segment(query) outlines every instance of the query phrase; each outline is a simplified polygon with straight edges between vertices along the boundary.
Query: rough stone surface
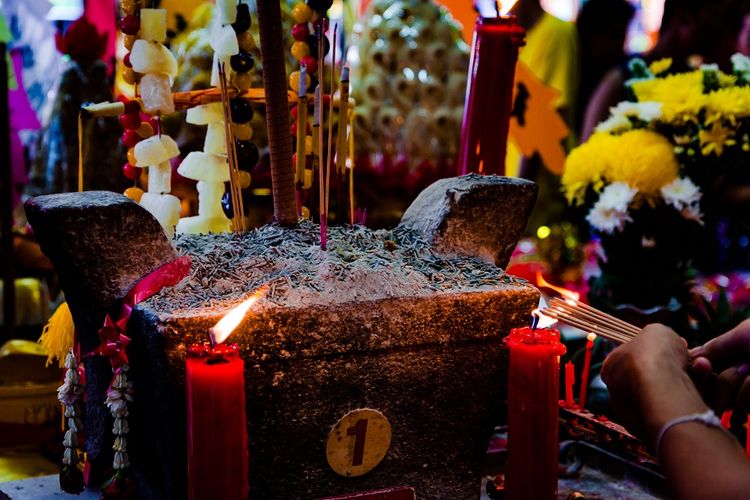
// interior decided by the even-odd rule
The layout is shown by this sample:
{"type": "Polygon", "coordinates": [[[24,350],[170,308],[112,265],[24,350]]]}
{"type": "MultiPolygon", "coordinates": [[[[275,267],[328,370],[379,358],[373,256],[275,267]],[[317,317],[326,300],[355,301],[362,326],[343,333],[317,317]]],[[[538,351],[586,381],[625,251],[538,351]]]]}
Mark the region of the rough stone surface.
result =
{"type": "Polygon", "coordinates": [[[505,269],[514,248],[525,227],[536,199],[538,189],[535,183],[524,179],[473,174],[463,176],[439,180],[424,190],[415,200],[402,217],[401,225],[419,231],[437,250],[443,253],[477,257],[505,269]]]}
{"type": "MultiPolygon", "coordinates": [[[[527,324],[530,312],[538,303],[538,292],[530,285],[514,282],[484,292],[437,293],[432,296],[364,301],[334,306],[310,304],[293,310],[261,299],[229,341],[239,343],[246,366],[251,499],[309,498],[400,485],[415,486],[419,498],[471,498],[477,495],[479,468],[494,423],[500,421],[500,409],[506,395],[502,339],[511,328],[527,324]],[[326,465],[325,440],[330,429],[349,410],[364,407],[380,410],[392,424],[394,442],[384,461],[368,475],[346,479],[338,476],[326,465]]],[[[141,303],[134,311],[132,326],[131,376],[139,389],[132,421],[134,441],[131,457],[154,490],[154,497],[180,498],[184,493],[185,479],[184,357],[188,345],[205,341],[207,330],[223,315],[223,310],[178,311],[166,314],[152,308],[157,301],[141,303]]]]}
{"type": "MultiPolygon", "coordinates": [[[[136,203],[121,194],[103,191],[38,196],[27,201],[25,206],[28,219],[43,250],[53,263],[75,322],[78,338],[84,353],[89,352],[99,344],[97,332],[102,325],[105,315],[129,290],[136,281],[161,265],[175,258],[176,253],[157,221],[136,203]]],[[[102,412],[104,397],[112,376],[109,361],[100,357],[89,357],[84,360],[87,376],[86,434],[88,456],[93,466],[94,482],[111,466],[111,424],[108,414],[102,412]]]]}

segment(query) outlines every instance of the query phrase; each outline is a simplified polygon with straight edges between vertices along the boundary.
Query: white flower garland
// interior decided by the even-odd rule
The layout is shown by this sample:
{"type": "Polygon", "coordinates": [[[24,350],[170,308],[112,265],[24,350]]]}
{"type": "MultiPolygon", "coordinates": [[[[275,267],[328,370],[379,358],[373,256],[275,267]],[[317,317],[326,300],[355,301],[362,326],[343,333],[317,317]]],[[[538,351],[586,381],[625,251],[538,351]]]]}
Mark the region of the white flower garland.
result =
{"type": "Polygon", "coordinates": [[[64,408],[64,412],[68,428],[64,435],[63,444],[65,448],[62,461],[67,466],[74,466],[82,460],[78,449],[81,444],[81,434],[83,430],[83,422],[80,414],[84,387],[81,383],[80,365],[71,348],[65,359],[65,377],[64,382],[58,389],[58,399],[64,408]]]}
{"type": "Polygon", "coordinates": [[[117,471],[125,469],[130,465],[127,450],[127,440],[126,436],[129,431],[129,425],[127,419],[129,415],[128,404],[133,401],[133,383],[128,381],[126,373],[130,367],[126,364],[124,364],[114,371],[115,375],[111,385],[107,392],[105,403],[114,418],[114,422],[112,431],[115,437],[113,448],[114,452],[113,463],[113,468],[117,471]]]}

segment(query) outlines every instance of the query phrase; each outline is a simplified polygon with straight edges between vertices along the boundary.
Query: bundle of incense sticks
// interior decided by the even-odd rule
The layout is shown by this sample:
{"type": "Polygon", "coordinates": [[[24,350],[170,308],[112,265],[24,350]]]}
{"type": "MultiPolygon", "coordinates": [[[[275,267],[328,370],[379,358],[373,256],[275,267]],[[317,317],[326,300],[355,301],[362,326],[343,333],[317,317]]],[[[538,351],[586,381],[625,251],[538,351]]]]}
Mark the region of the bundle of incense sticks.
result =
{"type": "Polygon", "coordinates": [[[244,232],[247,230],[246,226],[244,206],[239,179],[239,167],[237,157],[234,135],[232,128],[230,100],[224,64],[219,61],[218,65],[220,89],[221,93],[227,149],[227,156],[230,172],[230,194],[234,216],[232,225],[235,232],[244,232]]]}
{"type": "Polygon", "coordinates": [[[556,319],[561,322],[580,329],[588,333],[594,334],[621,344],[633,339],[638,335],[641,329],[620,319],[605,313],[573,298],[551,298],[550,306],[540,310],[539,314],[556,319]]]}

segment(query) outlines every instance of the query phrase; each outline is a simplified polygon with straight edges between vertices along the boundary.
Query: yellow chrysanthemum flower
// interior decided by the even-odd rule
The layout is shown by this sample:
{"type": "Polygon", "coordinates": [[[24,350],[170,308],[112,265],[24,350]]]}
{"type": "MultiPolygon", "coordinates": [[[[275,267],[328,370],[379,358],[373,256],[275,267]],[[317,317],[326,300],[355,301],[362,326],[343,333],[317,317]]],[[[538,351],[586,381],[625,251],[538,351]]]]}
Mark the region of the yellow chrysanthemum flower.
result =
{"type": "Polygon", "coordinates": [[[583,202],[583,197],[587,188],[592,185],[597,192],[603,185],[603,176],[608,167],[608,161],[611,149],[616,141],[616,137],[605,133],[595,133],[583,144],[572,150],[566,159],[564,172],[561,179],[564,194],[570,204],[579,204],[583,202]]]}
{"type": "Polygon", "coordinates": [[[710,115],[717,114],[730,119],[739,118],[750,116],[750,87],[727,87],[709,93],[706,97],[706,109],[710,115]]]}
{"type": "Polygon", "coordinates": [[[672,145],[663,135],[648,130],[636,129],[625,133],[618,137],[609,158],[609,167],[604,174],[605,178],[608,182],[624,182],[648,196],[657,196],[662,187],[675,179],[678,175],[678,165],[672,145]]]}
{"type": "Polygon", "coordinates": [[[566,161],[565,169],[561,181],[564,193],[570,203],[581,203],[586,190],[591,185],[597,192],[606,184],[614,182],[623,182],[649,197],[659,195],[659,190],[678,176],[678,164],[671,144],[663,135],[647,130],[635,129],[616,136],[602,133],[593,135],[588,141],[572,151],[566,161]]]}
{"type": "Polygon", "coordinates": [[[665,58],[652,62],[649,66],[649,70],[655,75],[659,75],[669,70],[673,62],[672,58],[665,58]]]}
{"type": "Polygon", "coordinates": [[[676,119],[681,119],[683,115],[693,116],[697,114],[705,103],[706,96],[703,95],[703,74],[700,70],[691,72],[669,75],[659,78],[637,81],[632,84],[632,89],[639,102],[654,101],[662,103],[662,116],[665,121],[672,121],[676,119]]]}

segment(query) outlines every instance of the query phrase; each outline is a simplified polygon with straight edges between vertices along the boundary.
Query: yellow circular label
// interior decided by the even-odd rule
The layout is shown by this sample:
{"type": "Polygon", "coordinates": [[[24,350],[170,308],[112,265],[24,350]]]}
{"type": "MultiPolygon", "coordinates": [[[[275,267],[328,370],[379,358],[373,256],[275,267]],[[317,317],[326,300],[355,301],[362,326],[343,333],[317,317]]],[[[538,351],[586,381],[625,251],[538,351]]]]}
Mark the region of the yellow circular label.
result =
{"type": "Polygon", "coordinates": [[[377,466],[385,456],[390,446],[392,434],[390,424],[383,414],[374,409],[358,409],[350,412],[340,419],[330,432],[327,441],[326,449],[327,459],[330,466],[337,474],[347,477],[356,477],[367,473],[377,466]]]}

